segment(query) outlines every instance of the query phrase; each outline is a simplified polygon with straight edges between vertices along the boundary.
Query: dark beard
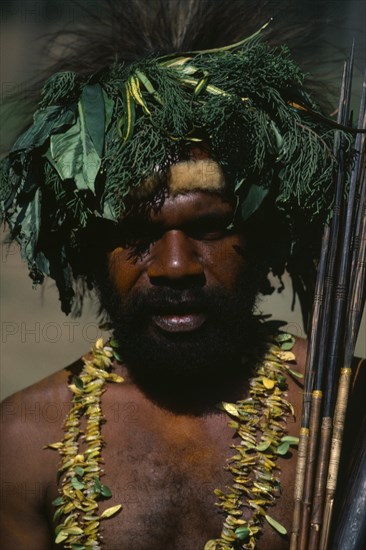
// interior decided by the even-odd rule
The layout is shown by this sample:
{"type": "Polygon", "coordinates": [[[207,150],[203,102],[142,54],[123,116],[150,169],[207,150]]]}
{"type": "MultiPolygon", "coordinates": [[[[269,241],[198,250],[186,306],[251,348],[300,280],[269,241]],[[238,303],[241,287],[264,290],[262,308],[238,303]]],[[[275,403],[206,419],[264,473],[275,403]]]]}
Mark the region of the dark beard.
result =
{"type": "Polygon", "coordinates": [[[258,319],[253,313],[257,291],[257,273],[246,270],[234,291],[222,287],[208,288],[197,287],[181,290],[164,287],[156,287],[146,290],[132,291],[128,298],[122,300],[107,277],[99,278],[98,285],[101,306],[108,314],[111,320],[115,339],[120,343],[120,351],[133,381],[150,399],[175,412],[189,412],[195,414],[208,410],[219,401],[243,398],[247,380],[253,367],[263,354],[264,346],[258,319]],[[151,322],[151,317],[156,311],[168,313],[176,308],[178,303],[181,312],[204,311],[207,317],[206,322],[196,331],[169,333],[161,330],[151,322]]]}

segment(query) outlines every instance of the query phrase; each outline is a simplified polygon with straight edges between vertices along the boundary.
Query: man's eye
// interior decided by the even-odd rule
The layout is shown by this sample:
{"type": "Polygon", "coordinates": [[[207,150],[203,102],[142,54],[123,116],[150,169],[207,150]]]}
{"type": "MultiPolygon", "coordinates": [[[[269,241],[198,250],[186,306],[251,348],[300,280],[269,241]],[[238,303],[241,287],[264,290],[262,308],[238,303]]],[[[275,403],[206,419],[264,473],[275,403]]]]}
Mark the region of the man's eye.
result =
{"type": "Polygon", "coordinates": [[[158,228],[148,224],[139,224],[130,224],[120,228],[119,232],[119,236],[120,244],[126,248],[137,247],[148,247],[153,243],[160,238],[161,232],[158,228]]]}
{"type": "Polygon", "coordinates": [[[125,249],[129,251],[130,258],[134,261],[141,259],[149,253],[150,248],[161,236],[161,232],[154,230],[150,229],[145,231],[140,228],[140,230],[133,232],[129,234],[124,234],[121,238],[121,244],[125,249]]]}
{"type": "Polygon", "coordinates": [[[209,222],[205,223],[199,223],[185,229],[187,235],[194,239],[201,240],[217,240],[223,238],[228,235],[232,231],[228,227],[226,222],[209,222]]]}
{"type": "Polygon", "coordinates": [[[135,232],[127,233],[124,237],[127,243],[129,242],[144,243],[149,242],[154,239],[153,234],[150,232],[141,230],[135,232]]]}

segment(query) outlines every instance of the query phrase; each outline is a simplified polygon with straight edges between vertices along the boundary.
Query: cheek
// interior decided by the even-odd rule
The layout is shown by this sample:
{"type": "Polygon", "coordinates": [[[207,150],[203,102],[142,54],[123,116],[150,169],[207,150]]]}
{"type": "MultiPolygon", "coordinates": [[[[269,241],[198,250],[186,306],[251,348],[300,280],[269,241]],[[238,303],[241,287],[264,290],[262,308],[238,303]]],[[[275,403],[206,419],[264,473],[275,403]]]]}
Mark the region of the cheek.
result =
{"type": "Polygon", "coordinates": [[[245,243],[243,239],[236,236],[219,241],[205,244],[201,250],[201,258],[204,258],[206,275],[208,282],[217,283],[229,288],[234,288],[242,275],[246,264],[245,259],[245,243]]]}
{"type": "Polygon", "coordinates": [[[126,295],[138,282],[141,276],[142,272],[141,262],[137,259],[131,258],[130,252],[122,248],[117,248],[107,254],[107,264],[109,276],[111,281],[121,296],[126,295]]]}

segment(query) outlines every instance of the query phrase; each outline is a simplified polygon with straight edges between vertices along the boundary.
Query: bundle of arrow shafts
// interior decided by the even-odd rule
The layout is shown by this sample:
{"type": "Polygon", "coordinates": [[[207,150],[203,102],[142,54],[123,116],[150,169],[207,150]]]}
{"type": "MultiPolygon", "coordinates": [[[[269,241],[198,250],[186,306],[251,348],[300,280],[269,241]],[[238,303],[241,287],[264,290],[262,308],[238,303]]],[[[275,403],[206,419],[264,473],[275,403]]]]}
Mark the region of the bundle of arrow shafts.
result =
{"type": "MultiPolygon", "coordinates": [[[[337,482],[346,414],[352,376],[352,362],[366,294],[366,224],[365,127],[366,81],[365,77],[355,140],[353,144],[341,130],[335,138],[334,153],[338,159],[338,170],[333,215],[329,225],[325,227],[319,263],[307,357],[302,418],[295,485],[293,523],[290,550],[326,550],[329,544],[331,520],[335,502],[337,482]]],[[[350,104],[353,58],[353,48],[350,58],[345,64],[339,104],[338,123],[345,126],[351,125],[350,104]]],[[[348,550],[357,548],[347,545],[348,550]]]]}

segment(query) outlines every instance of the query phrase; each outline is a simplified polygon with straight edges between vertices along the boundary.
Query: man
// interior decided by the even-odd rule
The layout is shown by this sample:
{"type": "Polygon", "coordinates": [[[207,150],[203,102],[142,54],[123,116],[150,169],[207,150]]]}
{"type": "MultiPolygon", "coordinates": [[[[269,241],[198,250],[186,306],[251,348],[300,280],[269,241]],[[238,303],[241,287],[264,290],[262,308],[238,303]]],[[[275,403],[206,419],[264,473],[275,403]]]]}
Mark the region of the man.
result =
{"type": "Polygon", "coordinates": [[[54,76],[46,84],[34,123],[17,141],[4,165],[2,202],[5,215],[28,263],[34,283],[41,283],[46,273],[56,280],[63,309],[68,312],[78,299],[77,277],[95,286],[113,329],[114,339],[108,345],[98,341],[88,357],[8,399],[2,407],[18,410],[36,403],[65,405],[66,426],[25,423],[15,416],[7,420],[3,433],[3,477],[35,489],[22,500],[16,493],[6,494],[1,548],[35,550],[52,547],[157,549],[242,548],[288,549],[297,450],[288,448],[299,431],[302,392],[296,376],[304,370],[305,345],[254,316],[255,298],[265,288],[268,269],[281,273],[286,261],[298,282],[307,272],[300,248],[316,241],[332,200],[331,178],[335,169],[330,128],[313,113],[315,106],[302,87],[302,75],[285,51],[275,53],[265,45],[249,39],[236,50],[160,55],[129,65],[118,63],[86,77],[68,71],[54,76]]]}
{"type": "MultiPolygon", "coordinates": [[[[236,326],[242,312],[237,306],[245,268],[245,235],[225,228],[233,212],[232,204],[219,194],[199,191],[200,165],[198,160],[188,183],[197,186],[197,190],[167,198],[160,211],[152,216],[147,233],[157,239],[140,259],[131,258],[130,247],[118,246],[108,253],[109,290],[102,297],[110,303],[117,320],[130,307],[133,311],[127,313],[128,324],[116,321],[116,330],[129,331],[129,350],[131,366],[116,365],[115,372],[125,379],[123,386],[111,385],[103,396],[102,407],[106,420],[103,437],[114,444],[107,444],[104,452],[105,470],[104,483],[113,489],[113,499],[103,503],[102,508],[123,502],[123,515],[110,520],[102,532],[105,548],[118,548],[122,542],[127,548],[202,548],[207,541],[219,535],[223,517],[216,511],[214,490],[230,485],[230,474],[223,469],[232,452],[233,432],[227,425],[228,415],[215,406],[221,400],[233,402],[247,396],[249,365],[240,365],[239,344],[225,325],[222,315],[236,319],[228,328],[239,332],[236,326]],[[116,414],[116,406],[126,414],[116,414]],[[230,350],[231,343],[239,349],[230,350]]],[[[3,548],[47,548],[51,546],[50,527],[54,510],[51,503],[57,496],[56,474],[58,458],[53,451],[43,451],[44,445],[62,439],[62,427],[49,423],[30,425],[13,419],[3,442],[6,456],[4,479],[17,479],[29,485],[29,471],[40,489],[21,503],[17,495],[7,495],[5,530],[10,529],[3,538],[3,548]],[[27,452],[30,457],[26,471],[17,457],[27,452]]],[[[66,379],[80,371],[80,362],[10,399],[12,405],[32,403],[71,403],[66,379]]],[[[286,498],[280,498],[272,514],[289,529],[294,476],[289,474],[288,459],[280,459],[282,474],[282,491],[286,498]]],[[[263,548],[286,548],[288,543],[266,527],[261,542],[263,548]]],[[[293,407],[300,409],[301,390],[290,381],[293,407]]],[[[186,166],[182,163],[172,167],[172,184],[186,166]]],[[[305,345],[298,341],[295,350],[301,366],[305,345]]],[[[296,434],[296,423],[289,417],[290,433],[296,434]]],[[[253,300],[250,282],[244,298],[253,300]]],[[[256,351],[248,342],[245,349],[256,351]]],[[[248,330],[242,327],[243,335],[248,337],[248,330]]]]}

